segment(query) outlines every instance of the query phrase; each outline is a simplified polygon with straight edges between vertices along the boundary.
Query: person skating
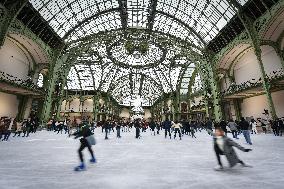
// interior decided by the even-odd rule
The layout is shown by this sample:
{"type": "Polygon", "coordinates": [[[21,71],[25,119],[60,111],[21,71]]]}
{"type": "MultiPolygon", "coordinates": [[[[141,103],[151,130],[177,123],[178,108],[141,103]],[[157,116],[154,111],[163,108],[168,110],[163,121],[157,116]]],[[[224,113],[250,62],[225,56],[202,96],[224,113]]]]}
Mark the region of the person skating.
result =
{"type": "Polygon", "coordinates": [[[206,120],[207,120],[205,126],[209,135],[212,135],[213,129],[213,123],[209,117],[207,117],[206,120]]]}
{"type": "Polygon", "coordinates": [[[121,131],[120,133],[121,129],[122,121],[118,122],[115,122],[115,125],[117,133],[117,138],[121,138],[121,133],[120,135],[121,131]]]}
{"type": "Polygon", "coordinates": [[[279,132],[279,136],[282,136],[284,132],[284,127],[283,118],[281,118],[283,119],[279,118],[278,122],[280,130],[279,132]]]}
{"type": "Polygon", "coordinates": [[[252,134],[258,134],[257,128],[257,124],[255,120],[253,119],[252,119],[250,124],[251,126],[251,130],[252,128],[251,133],[252,134]]]}
{"type": "Polygon", "coordinates": [[[111,126],[111,124],[109,120],[103,122],[103,127],[105,131],[105,140],[106,140],[110,139],[108,137],[109,129],[111,126]]]}
{"type": "Polygon", "coordinates": [[[225,120],[221,120],[219,124],[219,128],[220,126],[221,128],[224,132],[227,137],[227,124],[225,120]]]}
{"type": "Polygon", "coordinates": [[[28,120],[25,121],[24,128],[24,135],[21,137],[29,137],[29,135],[31,131],[32,125],[31,119],[29,116],[28,120]]]}
{"type": "Polygon", "coordinates": [[[157,133],[158,136],[160,134],[161,124],[160,122],[156,121],[157,133]]]}
{"type": "Polygon", "coordinates": [[[16,130],[13,137],[15,137],[18,133],[18,137],[20,137],[22,130],[22,122],[17,122],[16,125],[16,130]]]}
{"type": "Polygon", "coordinates": [[[136,119],[134,122],[134,126],[136,130],[136,134],[135,138],[138,139],[141,137],[140,134],[140,130],[141,124],[139,119],[136,119]]]}
{"type": "Polygon", "coordinates": [[[167,138],[167,132],[169,134],[170,140],[171,138],[171,133],[170,128],[171,130],[172,123],[167,117],[166,119],[163,124],[163,125],[165,132],[165,138],[167,138]]]}
{"type": "Polygon", "coordinates": [[[3,140],[6,141],[8,141],[9,138],[12,132],[12,131],[16,124],[16,122],[14,118],[11,118],[9,124],[9,125],[6,132],[3,140]]]}
{"type": "Polygon", "coordinates": [[[230,129],[233,136],[233,138],[240,139],[238,137],[238,133],[237,124],[232,120],[234,119],[230,119],[229,123],[227,125],[230,129]]]}
{"type": "Polygon", "coordinates": [[[82,151],[87,147],[90,153],[92,158],[90,161],[92,163],[96,163],[96,160],[92,149],[91,146],[95,144],[94,139],[92,136],[93,134],[87,125],[83,125],[81,119],[76,119],[76,122],[79,127],[79,131],[78,131],[71,135],[75,136],[75,139],[80,138],[80,142],[81,144],[78,150],[79,157],[81,162],[79,166],[75,167],[75,169],[73,170],[78,171],[85,170],[84,158],[83,157],[82,151]]]}
{"type": "Polygon", "coordinates": [[[152,118],[151,121],[149,124],[149,125],[151,132],[151,136],[152,134],[152,132],[155,137],[155,132],[156,124],[152,118]]]}
{"type": "Polygon", "coordinates": [[[220,157],[221,155],[225,155],[228,161],[231,168],[235,166],[236,164],[240,163],[242,166],[247,167],[251,167],[243,162],[243,161],[239,159],[233,147],[235,147],[244,152],[248,152],[252,150],[250,149],[246,149],[235,142],[231,139],[227,137],[222,129],[218,127],[219,128],[216,128],[214,136],[214,151],[215,151],[218,162],[218,166],[214,169],[217,171],[225,169],[224,168],[220,157]]]}
{"type": "Polygon", "coordinates": [[[245,117],[241,117],[241,121],[239,123],[240,129],[241,129],[247,143],[251,145],[252,145],[251,139],[250,136],[249,123],[243,118],[245,117]]]}
{"type": "Polygon", "coordinates": [[[181,141],[182,137],[181,139],[181,132],[182,124],[180,123],[177,122],[179,121],[175,121],[173,125],[172,124],[172,128],[174,128],[174,133],[175,131],[174,136],[174,140],[176,138],[176,134],[179,133],[179,137],[181,141]]]}
{"type": "Polygon", "coordinates": [[[196,125],[194,121],[191,121],[190,128],[190,136],[191,134],[192,138],[196,138],[195,134],[196,126],[196,125]]]}

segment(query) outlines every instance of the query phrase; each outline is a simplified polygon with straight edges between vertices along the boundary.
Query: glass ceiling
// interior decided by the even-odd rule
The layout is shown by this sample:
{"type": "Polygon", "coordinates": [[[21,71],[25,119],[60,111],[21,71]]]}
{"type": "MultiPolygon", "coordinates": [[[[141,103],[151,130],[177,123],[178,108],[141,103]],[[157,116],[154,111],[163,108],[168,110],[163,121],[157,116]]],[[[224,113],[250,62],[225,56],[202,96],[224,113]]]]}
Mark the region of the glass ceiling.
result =
{"type": "MultiPolygon", "coordinates": [[[[61,38],[70,46],[88,36],[102,32],[106,32],[136,28],[136,29],[155,32],[178,38],[187,41],[196,52],[200,53],[207,43],[214,38],[236,13],[234,8],[230,6],[226,0],[109,0],[30,0],[30,2],[61,38]]],[[[188,75],[192,74],[192,68],[188,68],[183,65],[187,64],[187,60],[181,61],[174,60],[180,49],[176,46],[169,46],[165,47],[154,40],[147,41],[148,48],[145,54],[135,48],[133,53],[129,53],[126,48],[128,39],[118,38],[120,39],[112,42],[95,43],[92,47],[94,50],[94,54],[87,53],[80,56],[75,63],[76,65],[72,67],[68,76],[67,88],[74,90],[98,90],[109,92],[121,104],[126,105],[130,105],[132,99],[141,99],[143,106],[150,105],[163,93],[175,91],[177,86],[179,75],[186,69],[186,75],[182,82],[182,86],[181,93],[187,93],[188,75]],[[172,62],[176,63],[172,67],[172,62]]],[[[132,39],[131,43],[137,46],[141,45],[141,38],[132,39]]],[[[198,90],[201,85],[199,81],[201,77],[197,76],[194,90],[198,90]]],[[[243,6],[248,0],[236,0],[243,6]]]]}

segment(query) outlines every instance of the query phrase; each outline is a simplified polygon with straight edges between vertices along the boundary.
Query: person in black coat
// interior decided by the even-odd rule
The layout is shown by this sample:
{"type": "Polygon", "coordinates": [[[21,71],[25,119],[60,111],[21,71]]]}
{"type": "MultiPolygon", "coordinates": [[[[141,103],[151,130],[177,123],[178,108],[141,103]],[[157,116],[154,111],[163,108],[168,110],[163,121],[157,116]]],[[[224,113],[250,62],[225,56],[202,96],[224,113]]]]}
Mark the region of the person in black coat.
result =
{"type": "Polygon", "coordinates": [[[161,134],[160,133],[161,127],[161,123],[157,121],[155,122],[157,130],[157,135],[161,134]]]}
{"type": "Polygon", "coordinates": [[[117,133],[117,138],[121,138],[121,133],[120,135],[121,131],[121,125],[123,124],[121,120],[120,122],[115,122],[115,125],[117,133]]]}
{"type": "Polygon", "coordinates": [[[227,122],[226,124],[225,120],[221,120],[221,122],[219,124],[220,127],[224,132],[227,137],[227,127],[226,129],[227,125],[227,122]]]}
{"type": "Polygon", "coordinates": [[[193,137],[191,138],[196,138],[195,134],[196,128],[196,123],[193,121],[192,120],[189,127],[190,133],[190,135],[193,137]]]}
{"type": "Polygon", "coordinates": [[[241,117],[241,121],[239,123],[240,129],[241,129],[247,143],[251,145],[252,145],[251,138],[250,140],[250,135],[249,126],[250,128],[248,121],[245,120],[244,117],[241,117]]]}
{"type": "Polygon", "coordinates": [[[135,138],[138,139],[140,138],[140,130],[141,124],[139,119],[136,119],[134,122],[134,126],[136,130],[136,134],[135,138]]]}
{"type": "Polygon", "coordinates": [[[154,136],[155,136],[155,132],[156,124],[154,120],[152,118],[149,124],[149,126],[151,131],[151,135],[152,135],[152,131],[154,136]]]}
{"type": "Polygon", "coordinates": [[[25,122],[24,135],[21,137],[29,137],[30,132],[32,131],[33,123],[31,120],[31,118],[27,118],[29,119],[25,122]]]}
{"type": "Polygon", "coordinates": [[[108,138],[108,134],[110,130],[111,126],[111,122],[108,120],[104,122],[103,123],[102,127],[104,128],[105,132],[105,140],[109,139],[108,138]]]}
{"type": "Polygon", "coordinates": [[[281,119],[280,117],[278,121],[280,131],[279,132],[279,136],[282,136],[284,131],[284,127],[283,118],[281,119]]]}
{"type": "Polygon", "coordinates": [[[250,149],[246,149],[235,142],[231,139],[226,136],[225,135],[224,131],[219,127],[217,128],[216,128],[214,136],[214,151],[215,151],[219,166],[214,169],[217,170],[223,170],[223,164],[222,164],[220,156],[223,155],[225,155],[229,163],[230,167],[234,167],[235,165],[239,163],[243,166],[246,167],[250,167],[241,160],[238,157],[233,147],[235,147],[241,150],[241,151],[248,152],[252,150],[250,149]]]}
{"type": "Polygon", "coordinates": [[[212,135],[213,129],[213,123],[210,119],[209,117],[205,118],[207,119],[205,126],[209,135],[212,135]]]}
{"type": "Polygon", "coordinates": [[[80,130],[76,132],[71,135],[75,136],[75,139],[80,138],[80,142],[81,144],[78,150],[78,152],[81,164],[79,166],[75,167],[75,171],[84,170],[85,168],[85,166],[82,151],[87,147],[90,153],[92,158],[90,161],[91,163],[95,163],[96,161],[93,151],[90,144],[89,143],[87,139],[87,137],[92,136],[90,135],[94,135],[93,134],[90,129],[87,125],[83,125],[81,119],[76,119],[76,124],[78,125],[79,129],[80,130]]]}
{"type": "Polygon", "coordinates": [[[165,139],[167,137],[167,133],[169,133],[170,140],[171,138],[171,131],[170,130],[172,126],[172,122],[167,118],[166,119],[163,123],[163,126],[165,130],[165,139]]]}

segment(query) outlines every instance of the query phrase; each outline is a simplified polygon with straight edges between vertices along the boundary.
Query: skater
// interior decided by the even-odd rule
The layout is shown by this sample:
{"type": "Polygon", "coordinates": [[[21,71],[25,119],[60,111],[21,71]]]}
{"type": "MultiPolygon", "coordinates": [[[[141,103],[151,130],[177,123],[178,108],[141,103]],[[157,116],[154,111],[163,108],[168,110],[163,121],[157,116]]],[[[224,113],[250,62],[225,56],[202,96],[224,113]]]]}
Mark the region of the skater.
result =
{"type": "Polygon", "coordinates": [[[111,124],[109,121],[109,120],[105,121],[104,120],[102,127],[104,128],[105,132],[105,140],[108,140],[108,136],[109,128],[111,127],[110,123],[111,124]]]}
{"type": "Polygon", "coordinates": [[[263,133],[267,134],[267,126],[268,122],[264,119],[262,120],[260,120],[261,125],[263,132],[263,133]]]}
{"type": "Polygon", "coordinates": [[[18,136],[19,138],[22,132],[22,124],[24,123],[20,122],[17,122],[16,125],[16,130],[13,137],[14,137],[18,134],[17,138],[18,136]]]}
{"type": "Polygon", "coordinates": [[[5,141],[9,141],[8,140],[11,134],[14,127],[15,127],[16,122],[13,117],[12,119],[11,117],[9,125],[6,132],[3,140],[5,141]]]}
{"type": "Polygon", "coordinates": [[[61,133],[62,134],[64,126],[64,124],[63,123],[58,121],[56,124],[56,130],[54,132],[58,131],[57,132],[57,134],[61,133]]]}
{"type": "Polygon", "coordinates": [[[24,126],[24,135],[21,137],[29,137],[29,135],[31,131],[32,126],[31,119],[32,118],[27,118],[29,119],[25,121],[24,126]]]}
{"type": "Polygon", "coordinates": [[[251,134],[258,134],[257,129],[257,124],[255,120],[253,119],[251,119],[251,121],[250,125],[252,129],[251,132],[251,134]]]}
{"type": "Polygon", "coordinates": [[[215,168],[216,171],[223,170],[223,164],[222,164],[220,156],[223,155],[225,155],[228,161],[231,168],[235,166],[236,164],[240,163],[242,166],[247,167],[251,167],[249,166],[239,159],[233,147],[235,147],[241,150],[241,151],[248,152],[252,150],[250,149],[246,149],[241,146],[226,136],[225,135],[224,131],[220,128],[216,128],[214,138],[214,151],[215,151],[219,166],[215,168]]]}
{"type": "Polygon", "coordinates": [[[240,139],[238,137],[238,133],[237,124],[232,120],[234,119],[230,119],[229,123],[227,125],[231,131],[231,132],[233,136],[233,138],[238,139],[240,139]]]}
{"type": "Polygon", "coordinates": [[[278,121],[280,131],[279,132],[279,136],[282,136],[284,131],[284,127],[283,118],[281,119],[280,117],[278,121]]]}
{"type": "Polygon", "coordinates": [[[167,138],[167,132],[169,134],[170,140],[171,138],[171,130],[170,132],[172,125],[172,123],[167,117],[163,124],[163,126],[165,130],[165,138],[167,138]]]}
{"type": "Polygon", "coordinates": [[[247,143],[251,145],[252,145],[251,138],[250,138],[249,123],[243,118],[245,117],[241,117],[241,121],[240,121],[239,125],[241,129],[247,143]]]}
{"type": "Polygon", "coordinates": [[[193,137],[191,138],[196,138],[195,133],[196,129],[196,125],[194,121],[191,121],[191,123],[189,127],[190,127],[190,135],[193,137]]]}
{"type": "Polygon", "coordinates": [[[4,133],[4,120],[1,116],[0,123],[0,140],[1,140],[4,133]]]}
{"type": "Polygon", "coordinates": [[[2,141],[5,141],[6,140],[6,136],[8,132],[9,123],[8,120],[7,122],[8,118],[4,118],[3,121],[1,129],[0,133],[1,131],[1,139],[3,135],[3,137],[2,141]]]}
{"type": "Polygon", "coordinates": [[[227,137],[227,130],[226,126],[227,128],[227,124],[225,120],[221,120],[221,123],[220,121],[219,125],[224,132],[227,137]]]}
{"type": "Polygon", "coordinates": [[[117,133],[117,138],[121,138],[120,132],[121,134],[121,128],[122,122],[121,121],[119,122],[115,122],[115,125],[117,133]]]}
{"type": "Polygon", "coordinates": [[[141,137],[140,134],[140,130],[141,124],[139,119],[136,119],[134,122],[134,126],[136,130],[136,134],[135,138],[138,139],[141,137]]]}
{"type": "Polygon", "coordinates": [[[157,121],[156,120],[157,133],[158,136],[160,133],[161,127],[161,123],[157,121]]]}
{"type": "Polygon", "coordinates": [[[152,136],[152,132],[155,137],[155,130],[156,124],[152,118],[151,121],[149,124],[150,129],[151,133],[152,136]]]}
{"type": "Polygon", "coordinates": [[[174,136],[174,140],[176,138],[176,134],[179,133],[179,137],[181,141],[182,137],[181,139],[181,130],[182,126],[181,123],[180,123],[177,121],[176,120],[172,126],[173,129],[174,127],[174,132],[175,132],[174,136]]]}
{"type": "Polygon", "coordinates": [[[213,131],[213,123],[210,119],[209,117],[205,118],[207,119],[207,121],[205,125],[206,129],[207,129],[207,133],[210,135],[212,135],[213,131]]]}
{"type": "Polygon", "coordinates": [[[96,161],[91,145],[95,145],[95,141],[93,135],[93,134],[87,125],[83,125],[81,119],[76,119],[76,123],[79,127],[79,131],[78,131],[71,135],[75,136],[75,140],[76,139],[80,137],[80,142],[81,144],[78,150],[79,157],[81,162],[79,166],[75,167],[75,171],[78,171],[85,170],[85,166],[83,156],[82,151],[87,147],[92,157],[90,161],[92,163],[96,163],[96,161]]]}

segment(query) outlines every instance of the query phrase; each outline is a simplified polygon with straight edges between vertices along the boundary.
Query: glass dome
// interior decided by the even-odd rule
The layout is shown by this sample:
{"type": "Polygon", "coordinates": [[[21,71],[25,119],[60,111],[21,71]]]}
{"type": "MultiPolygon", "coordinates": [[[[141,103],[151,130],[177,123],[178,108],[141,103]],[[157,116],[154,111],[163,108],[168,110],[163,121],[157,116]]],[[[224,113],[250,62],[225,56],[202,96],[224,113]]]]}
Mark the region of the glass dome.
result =
{"type": "MultiPolygon", "coordinates": [[[[108,92],[122,105],[130,105],[132,100],[138,97],[142,99],[142,105],[151,105],[164,93],[172,92],[177,90],[177,85],[181,80],[181,94],[188,93],[187,88],[190,76],[194,69],[188,65],[195,62],[193,57],[184,56],[184,52],[192,52],[192,55],[201,55],[206,46],[230,20],[236,13],[236,9],[225,0],[139,0],[30,0],[30,2],[53,29],[65,42],[70,53],[73,48],[80,54],[71,67],[68,77],[66,89],[75,90],[96,90],[108,92]]],[[[193,90],[198,91],[201,87],[200,76],[196,75],[193,90]]],[[[244,5],[248,0],[236,0],[240,5],[244,5]]]]}

